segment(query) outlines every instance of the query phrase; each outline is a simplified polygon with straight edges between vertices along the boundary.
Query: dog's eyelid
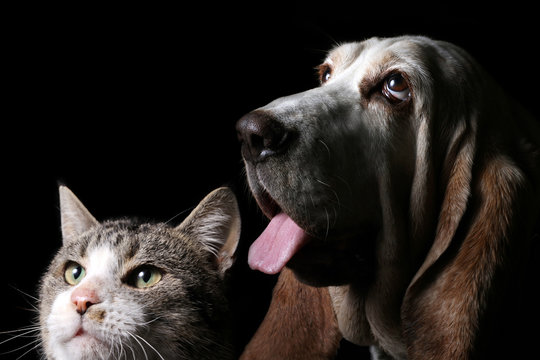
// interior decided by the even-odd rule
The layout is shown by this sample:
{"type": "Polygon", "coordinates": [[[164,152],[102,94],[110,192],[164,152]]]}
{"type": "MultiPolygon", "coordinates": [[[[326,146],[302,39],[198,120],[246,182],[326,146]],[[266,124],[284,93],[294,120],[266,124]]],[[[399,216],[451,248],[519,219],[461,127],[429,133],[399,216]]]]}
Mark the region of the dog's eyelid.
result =
{"type": "Polygon", "coordinates": [[[384,96],[393,102],[397,103],[404,102],[410,99],[411,95],[411,91],[409,83],[405,75],[399,72],[393,72],[384,77],[384,78],[381,90],[384,96]]]}
{"type": "Polygon", "coordinates": [[[329,80],[331,80],[330,79],[332,75],[333,69],[331,65],[327,63],[324,63],[316,67],[317,70],[320,83],[323,84],[329,80]]]}
{"type": "Polygon", "coordinates": [[[363,104],[366,105],[373,99],[378,99],[382,100],[389,105],[399,107],[410,103],[413,97],[413,93],[409,78],[406,73],[394,69],[390,69],[373,76],[366,77],[359,83],[359,88],[363,104]],[[389,89],[388,86],[389,80],[394,80],[393,89],[389,89]]]}

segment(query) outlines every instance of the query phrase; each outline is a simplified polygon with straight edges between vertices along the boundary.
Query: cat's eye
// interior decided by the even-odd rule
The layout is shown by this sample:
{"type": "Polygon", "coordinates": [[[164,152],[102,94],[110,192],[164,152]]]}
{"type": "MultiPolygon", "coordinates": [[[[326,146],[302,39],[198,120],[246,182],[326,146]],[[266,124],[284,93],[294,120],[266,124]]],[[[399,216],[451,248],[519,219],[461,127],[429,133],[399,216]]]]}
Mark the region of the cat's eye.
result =
{"type": "Polygon", "coordinates": [[[64,275],[65,281],[70,285],[77,285],[85,276],[86,275],[84,267],[83,267],[79,264],[75,262],[68,262],[65,268],[64,275]]]}
{"type": "Polygon", "coordinates": [[[142,289],[150,287],[158,283],[162,278],[162,272],[158,269],[149,265],[145,265],[137,268],[128,274],[126,279],[126,283],[131,286],[137,288],[142,289]]]}

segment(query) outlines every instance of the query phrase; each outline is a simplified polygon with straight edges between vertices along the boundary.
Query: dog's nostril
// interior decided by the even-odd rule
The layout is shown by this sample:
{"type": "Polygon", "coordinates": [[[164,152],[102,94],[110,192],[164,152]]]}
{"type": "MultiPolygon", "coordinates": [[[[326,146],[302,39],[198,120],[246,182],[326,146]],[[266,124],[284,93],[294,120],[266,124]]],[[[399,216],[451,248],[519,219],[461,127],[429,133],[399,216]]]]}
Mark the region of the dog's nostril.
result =
{"type": "Polygon", "coordinates": [[[247,136],[249,136],[248,146],[254,150],[256,154],[264,151],[265,147],[265,142],[268,143],[261,135],[254,133],[251,134],[247,136]]]}
{"type": "Polygon", "coordinates": [[[271,115],[263,111],[255,111],[244,116],[238,121],[237,126],[238,137],[242,144],[242,154],[246,160],[254,162],[261,161],[286,149],[292,136],[292,132],[287,130],[280,122],[271,115]]]}

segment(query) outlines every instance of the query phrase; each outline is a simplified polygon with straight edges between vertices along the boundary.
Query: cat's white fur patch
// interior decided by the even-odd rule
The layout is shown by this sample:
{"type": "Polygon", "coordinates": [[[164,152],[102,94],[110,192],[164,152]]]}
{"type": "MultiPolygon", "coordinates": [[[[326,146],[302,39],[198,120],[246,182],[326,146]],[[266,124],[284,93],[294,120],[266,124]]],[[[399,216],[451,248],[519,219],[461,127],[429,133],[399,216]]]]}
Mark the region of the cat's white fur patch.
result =
{"type": "Polygon", "coordinates": [[[83,284],[94,279],[106,280],[112,278],[114,273],[114,269],[116,265],[115,256],[114,252],[107,246],[103,246],[90,250],[88,257],[88,263],[86,269],[86,276],[81,282],[78,286],[83,284]]]}
{"type": "Polygon", "coordinates": [[[81,261],[86,273],[80,283],[57,295],[53,303],[47,322],[52,348],[56,359],[61,360],[68,359],[72,360],[85,358],[106,342],[121,335],[118,330],[133,330],[131,325],[123,326],[122,321],[128,314],[134,318],[124,320],[127,324],[136,322],[142,315],[138,309],[132,309],[133,304],[126,303],[109,299],[107,290],[108,284],[114,283],[117,263],[114,252],[107,245],[89,250],[88,256],[81,261]],[[108,334],[104,331],[106,327],[80,316],[76,311],[76,307],[71,298],[74,291],[81,286],[89,287],[96,291],[102,306],[111,316],[111,321],[116,323],[117,332],[108,334]],[[82,326],[85,331],[100,339],[89,337],[84,338],[75,336],[82,326]]]}
{"type": "Polygon", "coordinates": [[[75,305],[71,301],[71,294],[72,290],[70,290],[60,293],[56,298],[52,306],[48,319],[48,326],[51,338],[56,342],[63,342],[67,341],[74,336],[80,325],[81,320],[76,311],[75,305]]]}

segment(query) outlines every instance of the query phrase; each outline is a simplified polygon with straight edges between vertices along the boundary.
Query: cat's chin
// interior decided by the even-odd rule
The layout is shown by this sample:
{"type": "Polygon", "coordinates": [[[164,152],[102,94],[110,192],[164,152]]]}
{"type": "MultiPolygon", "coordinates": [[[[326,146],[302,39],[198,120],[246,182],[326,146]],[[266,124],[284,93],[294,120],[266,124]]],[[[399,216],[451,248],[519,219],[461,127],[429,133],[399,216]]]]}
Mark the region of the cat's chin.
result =
{"type": "Polygon", "coordinates": [[[79,359],[100,358],[99,354],[106,354],[110,353],[110,348],[107,343],[95,336],[80,328],[72,338],[63,344],[61,346],[61,353],[70,355],[65,359],[79,359]]]}

